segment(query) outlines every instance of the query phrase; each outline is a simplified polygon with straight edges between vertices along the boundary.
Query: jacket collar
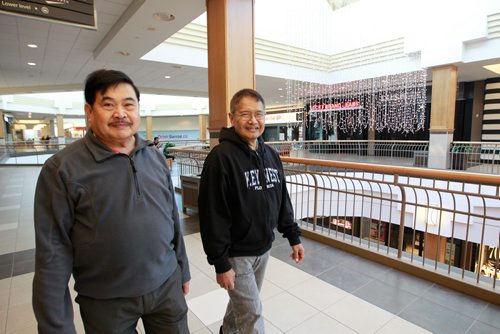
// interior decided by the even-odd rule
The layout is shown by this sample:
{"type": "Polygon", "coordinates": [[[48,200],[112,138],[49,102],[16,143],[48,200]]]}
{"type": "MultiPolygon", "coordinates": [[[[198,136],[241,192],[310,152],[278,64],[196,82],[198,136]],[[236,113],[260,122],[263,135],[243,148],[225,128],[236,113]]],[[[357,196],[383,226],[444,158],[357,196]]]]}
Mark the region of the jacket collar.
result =
{"type": "MultiPolygon", "coordinates": [[[[110,148],[105,145],[96,138],[91,130],[89,129],[86,134],[83,140],[86,146],[89,150],[96,162],[102,161],[112,157],[118,154],[110,150],[110,148]]],[[[141,149],[146,146],[147,146],[148,142],[144,140],[136,133],[134,136],[136,145],[130,155],[132,156],[135,152],[141,149]]]]}

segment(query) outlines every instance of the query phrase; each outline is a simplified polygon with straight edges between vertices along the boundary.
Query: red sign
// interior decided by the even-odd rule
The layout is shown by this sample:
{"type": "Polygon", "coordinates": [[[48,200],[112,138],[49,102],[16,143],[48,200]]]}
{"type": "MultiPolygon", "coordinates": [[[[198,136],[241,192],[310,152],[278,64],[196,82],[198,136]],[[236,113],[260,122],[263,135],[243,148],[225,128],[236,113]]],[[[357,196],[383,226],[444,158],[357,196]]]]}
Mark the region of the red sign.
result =
{"type": "Polygon", "coordinates": [[[360,102],[358,101],[347,101],[345,102],[329,103],[323,104],[311,105],[310,110],[321,110],[338,109],[353,108],[360,107],[360,102]]]}

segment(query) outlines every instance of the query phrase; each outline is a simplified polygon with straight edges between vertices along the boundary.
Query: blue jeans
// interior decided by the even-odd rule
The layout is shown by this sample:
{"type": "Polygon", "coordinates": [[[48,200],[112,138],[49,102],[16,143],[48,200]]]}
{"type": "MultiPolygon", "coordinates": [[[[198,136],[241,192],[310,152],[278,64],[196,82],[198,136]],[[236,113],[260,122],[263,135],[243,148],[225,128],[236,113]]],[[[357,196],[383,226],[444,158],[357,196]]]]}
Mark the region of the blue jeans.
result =
{"type": "Polygon", "coordinates": [[[230,334],[237,333],[242,334],[260,334],[265,333],[264,324],[264,320],[262,314],[262,304],[260,298],[260,291],[263,283],[265,271],[269,257],[271,251],[269,251],[260,256],[238,257],[229,258],[229,261],[235,273],[235,289],[228,292],[230,298],[223,321],[223,334],[230,334]]]}

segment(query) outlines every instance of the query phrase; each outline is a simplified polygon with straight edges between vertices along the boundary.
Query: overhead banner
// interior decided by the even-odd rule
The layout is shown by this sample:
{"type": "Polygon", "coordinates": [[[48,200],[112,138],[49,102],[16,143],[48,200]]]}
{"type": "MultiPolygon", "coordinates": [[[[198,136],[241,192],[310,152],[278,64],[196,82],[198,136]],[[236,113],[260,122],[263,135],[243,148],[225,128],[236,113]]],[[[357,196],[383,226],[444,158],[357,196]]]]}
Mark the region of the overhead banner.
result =
{"type": "Polygon", "coordinates": [[[47,20],[76,26],[85,28],[96,29],[96,21],[94,4],[94,0],[30,0],[26,1],[18,0],[0,0],[0,13],[2,13],[19,16],[32,17],[38,19],[47,20]]]}

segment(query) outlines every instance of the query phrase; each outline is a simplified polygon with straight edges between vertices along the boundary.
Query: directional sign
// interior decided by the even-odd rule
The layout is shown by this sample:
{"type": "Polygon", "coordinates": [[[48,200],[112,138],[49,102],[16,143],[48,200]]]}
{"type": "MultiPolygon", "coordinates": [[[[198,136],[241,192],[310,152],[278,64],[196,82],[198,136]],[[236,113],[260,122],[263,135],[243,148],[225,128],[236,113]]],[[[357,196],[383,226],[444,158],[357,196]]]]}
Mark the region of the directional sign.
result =
{"type": "Polygon", "coordinates": [[[12,15],[31,17],[44,20],[48,20],[82,27],[96,29],[96,22],[95,15],[94,0],[28,0],[24,1],[20,0],[0,0],[0,14],[4,13],[12,15]]]}

